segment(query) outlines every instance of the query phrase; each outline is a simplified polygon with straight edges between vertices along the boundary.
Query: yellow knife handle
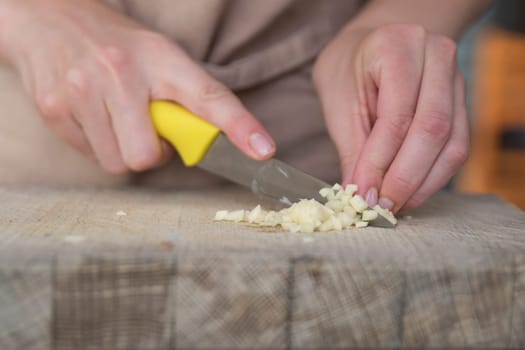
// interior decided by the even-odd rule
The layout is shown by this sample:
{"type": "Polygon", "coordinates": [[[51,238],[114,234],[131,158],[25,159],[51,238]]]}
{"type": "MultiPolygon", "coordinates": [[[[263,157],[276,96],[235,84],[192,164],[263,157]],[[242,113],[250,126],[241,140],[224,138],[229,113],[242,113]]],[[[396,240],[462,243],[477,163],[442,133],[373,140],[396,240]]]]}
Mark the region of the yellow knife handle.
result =
{"type": "Polygon", "coordinates": [[[158,134],[172,145],[178,152],[183,161],[186,166],[195,166],[203,159],[209,148],[220,132],[220,129],[192,113],[180,105],[169,101],[153,101],[150,105],[150,112],[153,123],[158,134]]]}

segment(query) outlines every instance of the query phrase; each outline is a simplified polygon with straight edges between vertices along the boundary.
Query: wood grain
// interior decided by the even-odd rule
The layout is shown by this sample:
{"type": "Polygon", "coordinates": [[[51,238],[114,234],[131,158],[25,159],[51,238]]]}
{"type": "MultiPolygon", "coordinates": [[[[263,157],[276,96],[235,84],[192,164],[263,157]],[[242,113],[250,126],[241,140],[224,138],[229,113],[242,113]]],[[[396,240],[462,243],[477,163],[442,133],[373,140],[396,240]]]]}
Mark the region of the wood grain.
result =
{"type": "Polygon", "coordinates": [[[0,192],[0,349],[317,349],[397,347],[402,348],[428,347],[449,348],[480,346],[487,348],[524,347],[525,340],[525,213],[491,196],[469,196],[439,194],[426,205],[410,214],[413,219],[401,218],[397,229],[366,228],[333,233],[299,234],[268,232],[254,227],[211,221],[217,209],[253,208],[260,200],[245,191],[233,188],[196,192],[125,189],[87,189],[3,188],[0,192]]]}

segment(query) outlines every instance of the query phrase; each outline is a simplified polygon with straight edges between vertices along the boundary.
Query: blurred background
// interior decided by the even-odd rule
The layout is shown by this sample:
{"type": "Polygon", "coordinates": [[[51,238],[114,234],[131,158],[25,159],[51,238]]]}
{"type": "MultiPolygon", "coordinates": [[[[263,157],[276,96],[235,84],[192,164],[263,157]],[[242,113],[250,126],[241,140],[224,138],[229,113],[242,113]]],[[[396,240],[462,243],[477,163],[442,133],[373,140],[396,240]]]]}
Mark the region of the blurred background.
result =
{"type": "Polygon", "coordinates": [[[469,29],[460,42],[458,54],[461,68],[465,74],[468,86],[467,100],[471,125],[471,157],[453,184],[455,190],[462,192],[493,193],[525,210],[525,0],[496,0],[494,6],[474,25],[469,29]]]}

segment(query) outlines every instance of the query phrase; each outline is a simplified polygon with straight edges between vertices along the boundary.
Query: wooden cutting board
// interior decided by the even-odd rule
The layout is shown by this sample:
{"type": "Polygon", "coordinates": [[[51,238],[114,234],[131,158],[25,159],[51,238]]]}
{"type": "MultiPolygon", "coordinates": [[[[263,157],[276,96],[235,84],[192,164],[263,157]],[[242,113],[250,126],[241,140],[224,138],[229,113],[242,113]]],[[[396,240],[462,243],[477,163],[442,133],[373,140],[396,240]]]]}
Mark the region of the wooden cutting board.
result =
{"type": "Polygon", "coordinates": [[[293,234],[228,223],[214,223],[212,219],[217,209],[252,209],[260,200],[249,193],[233,188],[195,192],[165,192],[133,189],[109,190],[59,190],[35,189],[0,189],[0,349],[190,349],[325,349],[395,347],[525,347],[525,214],[493,197],[440,194],[422,208],[401,219],[397,229],[366,228],[334,233],[293,234]]]}

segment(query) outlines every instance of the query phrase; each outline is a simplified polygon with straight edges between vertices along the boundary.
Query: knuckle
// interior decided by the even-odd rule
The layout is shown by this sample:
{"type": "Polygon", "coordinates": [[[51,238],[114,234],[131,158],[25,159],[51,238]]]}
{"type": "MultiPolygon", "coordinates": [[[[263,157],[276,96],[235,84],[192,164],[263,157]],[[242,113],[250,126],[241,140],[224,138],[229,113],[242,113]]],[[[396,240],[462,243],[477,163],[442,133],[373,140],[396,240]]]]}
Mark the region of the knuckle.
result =
{"type": "Polygon", "coordinates": [[[204,102],[211,102],[223,99],[230,96],[230,92],[228,88],[222,84],[216,81],[212,80],[207,82],[203,84],[199,87],[198,95],[198,100],[204,102]]]}
{"type": "Polygon", "coordinates": [[[82,98],[86,98],[88,94],[88,88],[87,75],[82,69],[74,67],[67,70],[65,75],[65,79],[66,87],[68,92],[74,95],[82,98]]]}
{"type": "Polygon", "coordinates": [[[468,159],[470,154],[470,150],[468,144],[459,144],[455,145],[451,145],[446,152],[445,157],[449,163],[455,168],[459,167],[465,163],[468,159]]]}
{"type": "Polygon", "coordinates": [[[391,116],[388,120],[387,126],[389,130],[390,135],[398,141],[403,140],[413,120],[413,113],[396,113],[391,116]]]}
{"type": "Polygon", "coordinates": [[[441,141],[448,139],[451,129],[452,124],[450,115],[447,113],[439,111],[434,111],[425,113],[421,122],[421,129],[428,135],[433,139],[441,141]]]}
{"type": "Polygon", "coordinates": [[[418,182],[417,184],[414,180],[411,180],[415,177],[408,177],[404,176],[401,174],[398,174],[394,175],[392,180],[393,188],[395,188],[396,192],[401,194],[406,197],[408,197],[413,193],[414,193],[418,186],[418,182]]]}
{"type": "Polygon", "coordinates": [[[45,121],[52,123],[61,121],[65,116],[65,107],[61,100],[55,95],[51,94],[47,94],[36,98],[37,107],[45,121]]]}
{"type": "Polygon", "coordinates": [[[457,45],[455,41],[453,39],[443,35],[433,35],[432,38],[433,45],[435,45],[437,50],[439,51],[441,56],[444,57],[454,58],[455,59],[457,51],[457,45]]]}

